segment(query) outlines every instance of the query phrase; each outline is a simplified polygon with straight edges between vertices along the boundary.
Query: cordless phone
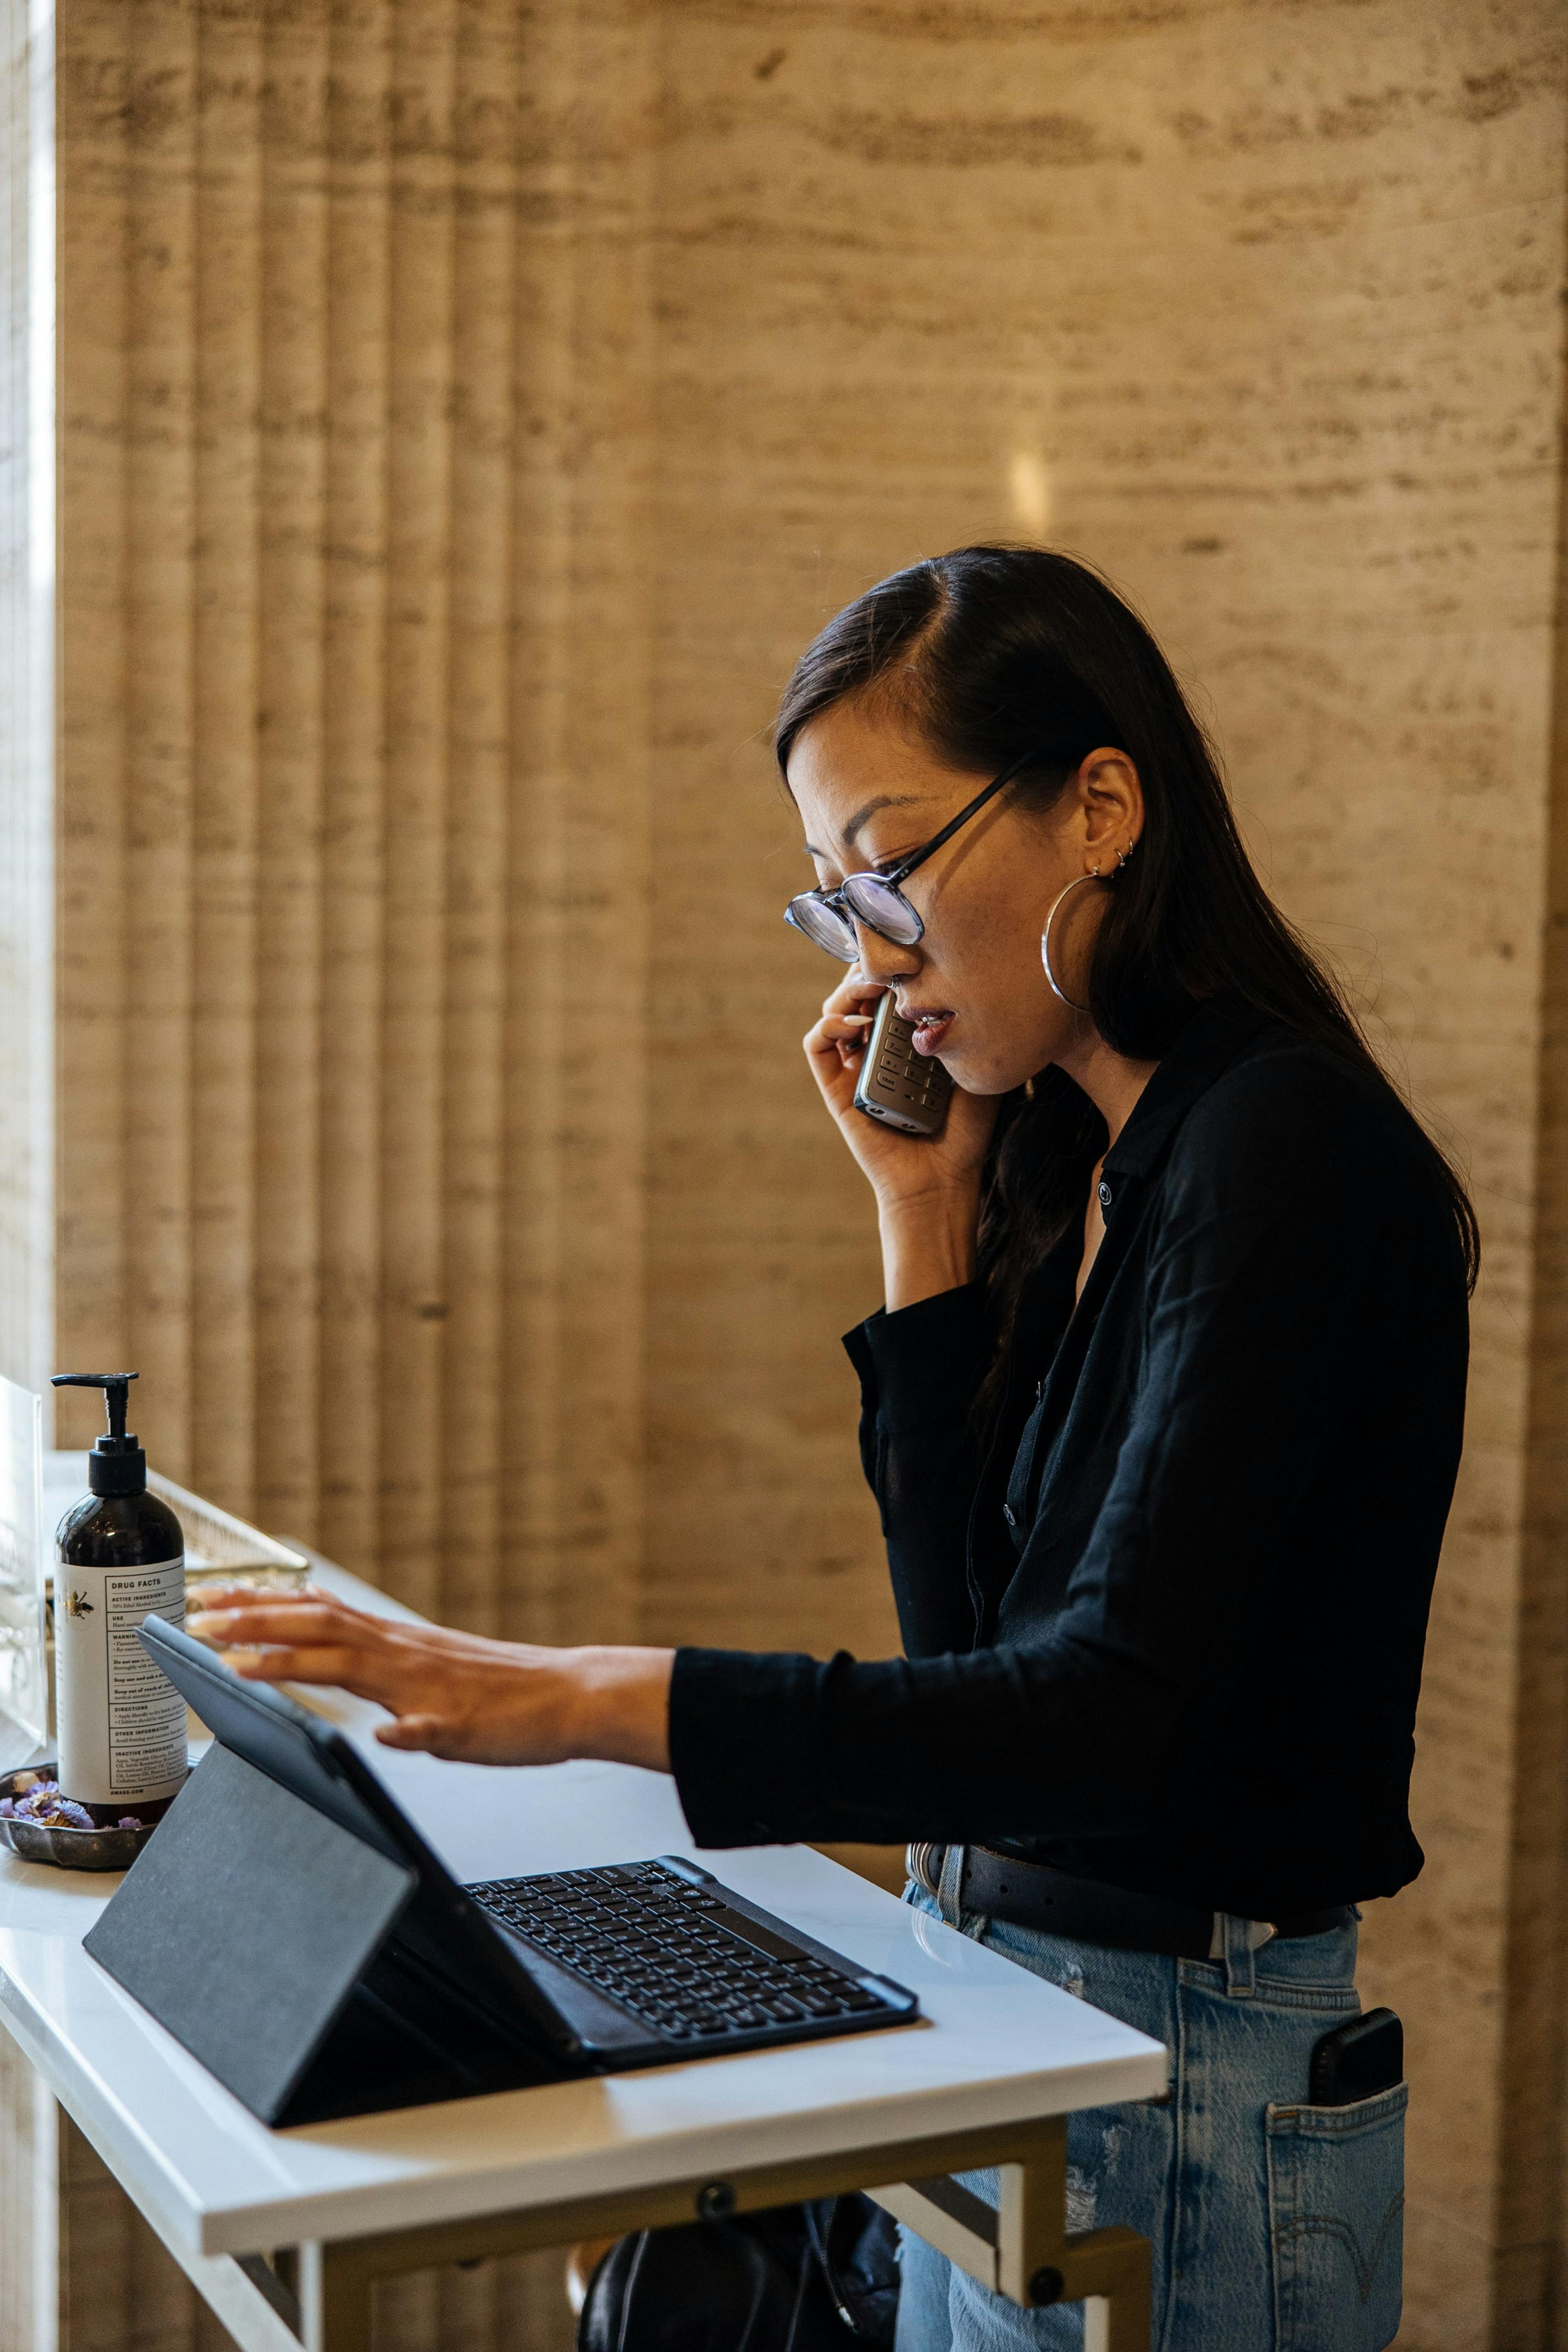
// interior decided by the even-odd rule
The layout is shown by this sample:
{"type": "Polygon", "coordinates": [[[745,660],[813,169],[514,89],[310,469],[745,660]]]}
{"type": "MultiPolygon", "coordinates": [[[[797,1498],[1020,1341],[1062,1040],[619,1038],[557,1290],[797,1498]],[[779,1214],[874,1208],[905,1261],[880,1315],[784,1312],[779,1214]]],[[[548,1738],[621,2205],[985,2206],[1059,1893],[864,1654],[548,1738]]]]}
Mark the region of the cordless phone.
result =
{"type": "Polygon", "coordinates": [[[934,1137],[942,1127],[954,1082],[938,1060],[915,1052],[912,1025],[897,1016],[890,991],[881,996],[865,1049],[853,1102],[856,1110],[916,1137],[934,1137]]]}

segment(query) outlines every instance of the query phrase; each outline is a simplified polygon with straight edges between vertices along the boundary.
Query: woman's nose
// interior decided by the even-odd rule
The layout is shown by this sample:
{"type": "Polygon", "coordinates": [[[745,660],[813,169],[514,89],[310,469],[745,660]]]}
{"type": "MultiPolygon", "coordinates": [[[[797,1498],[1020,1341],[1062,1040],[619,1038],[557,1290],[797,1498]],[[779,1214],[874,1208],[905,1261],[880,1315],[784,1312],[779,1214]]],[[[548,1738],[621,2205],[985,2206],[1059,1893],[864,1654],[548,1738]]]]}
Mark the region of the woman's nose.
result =
{"type": "Polygon", "coordinates": [[[868,978],[889,985],[902,978],[911,976],[920,967],[920,959],[917,950],[890,941],[857,919],[855,929],[858,945],[858,963],[868,978]]]}

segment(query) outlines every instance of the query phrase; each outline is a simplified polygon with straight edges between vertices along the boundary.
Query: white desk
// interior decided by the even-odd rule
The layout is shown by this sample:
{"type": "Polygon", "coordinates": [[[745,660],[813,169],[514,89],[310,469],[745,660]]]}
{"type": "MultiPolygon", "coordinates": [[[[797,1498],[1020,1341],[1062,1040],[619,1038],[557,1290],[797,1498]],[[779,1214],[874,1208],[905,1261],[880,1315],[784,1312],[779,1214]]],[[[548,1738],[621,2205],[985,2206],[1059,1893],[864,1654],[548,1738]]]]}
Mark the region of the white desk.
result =
{"type": "MultiPolygon", "coordinates": [[[[768,1848],[703,1857],[727,1882],[824,1941],[918,1991],[924,2019],[916,2026],[278,2132],[261,2126],[83,1954],[79,1941],[120,1882],[0,1859],[0,2019],[246,2352],[368,2352],[371,2284],[378,2275],[694,2218],[699,2196],[740,2210],[865,2187],[977,2275],[1024,2303],[1090,2296],[1089,2346],[1144,2352],[1148,2342],[1147,2247],[1130,2231],[1065,2232],[1065,2116],[1074,2109],[1163,2095],[1167,2069],[1163,2047],[906,1906],[807,1848],[768,1848]],[[990,2163],[1002,2165],[1002,2211],[994,2217],[944,2176],[990,2163]]],[[[631,1769],[591,1763],[500,1772],[393,1753],[370,1738],[379,1711],[336,1694],[304,1694],[359,1741],[456,1874],[465,1880],[693,1851],[669,1780],[631,1769]]],[[[323,1563],[321,1580],[387,1613],[402,1613],[323,1563]]]]}

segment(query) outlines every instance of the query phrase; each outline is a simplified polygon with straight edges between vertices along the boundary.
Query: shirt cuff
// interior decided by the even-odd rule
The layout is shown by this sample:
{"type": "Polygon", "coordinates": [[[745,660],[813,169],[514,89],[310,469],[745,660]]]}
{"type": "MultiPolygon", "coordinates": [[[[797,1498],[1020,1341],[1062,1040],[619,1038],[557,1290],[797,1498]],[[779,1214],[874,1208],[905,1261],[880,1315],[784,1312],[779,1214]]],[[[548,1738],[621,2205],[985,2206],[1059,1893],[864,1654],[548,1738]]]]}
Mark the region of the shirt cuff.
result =
{"type": "Polygon", "coordinates": [[[795,1825],[814,1819],[820,1803],[822,1664],[809,1656],[681,1647],[676,1653],[669,1696],[668,1743],[676,1789],[693,1838],[705,1848],[787,1842],[802,1833],[795,1825]]]}
{"type": "Polygon", "coordinates": [[[936,1295],[889,1314],[882,1309],[844,1336],[843,1344],[860,1378],[863,1411],[879,1417],[889,1433],[951,1418],[955,1411],[966,1412],[984,1376],[991,1345],[984,1286],[976,1281],[936,1295]]]}

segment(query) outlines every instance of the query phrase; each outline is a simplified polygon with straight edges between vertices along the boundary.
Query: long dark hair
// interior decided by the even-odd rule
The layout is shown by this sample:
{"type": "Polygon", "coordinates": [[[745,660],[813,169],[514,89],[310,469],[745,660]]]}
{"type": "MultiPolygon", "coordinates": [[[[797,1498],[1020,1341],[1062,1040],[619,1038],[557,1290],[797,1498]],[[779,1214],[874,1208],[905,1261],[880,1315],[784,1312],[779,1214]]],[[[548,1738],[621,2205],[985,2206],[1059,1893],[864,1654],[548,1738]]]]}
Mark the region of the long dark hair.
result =
{"type": "MultiPolygon", "coordinates": [[[[1089,752],[1100,745],[1122,749],[1135,763],[1144,791],[1145,825],[1136,854],[1115,880],[1091,960],[1088,1003],[1097,1031],[1116,1050],[1136,1059],[1159,1059],[1200,1003],[1226,990],[1387,1084],[1335,982],[1261,887],[1238,834],[1213,750],[1150,630],[1102,577],[1080,561],[1037,549],[980,545],[922,562],[886,578],[837,614],[803,655],[784,695],[773,734],[781,774],[802,729],[847,697],[885,702],[889,713],[965,776],[996,773],[1029,749],[1041,756],[1019,779],[1037,807],[1049,806],[1089,752]]],[[[1089,1172],[1107,1145],[1105,1123],[1074,1080],[1054,1065],[1003,1100],[984,1183],[979,1250],[1000,1336],[1006,1334],[1023,1280],[1085,1207],[1089,1172]]],[[[1460,1177],[1435,1144],[1430,1147],[1450,1199],[1472,1289],[1480,1259],[1477,1217],[1460,1177]]]]}

